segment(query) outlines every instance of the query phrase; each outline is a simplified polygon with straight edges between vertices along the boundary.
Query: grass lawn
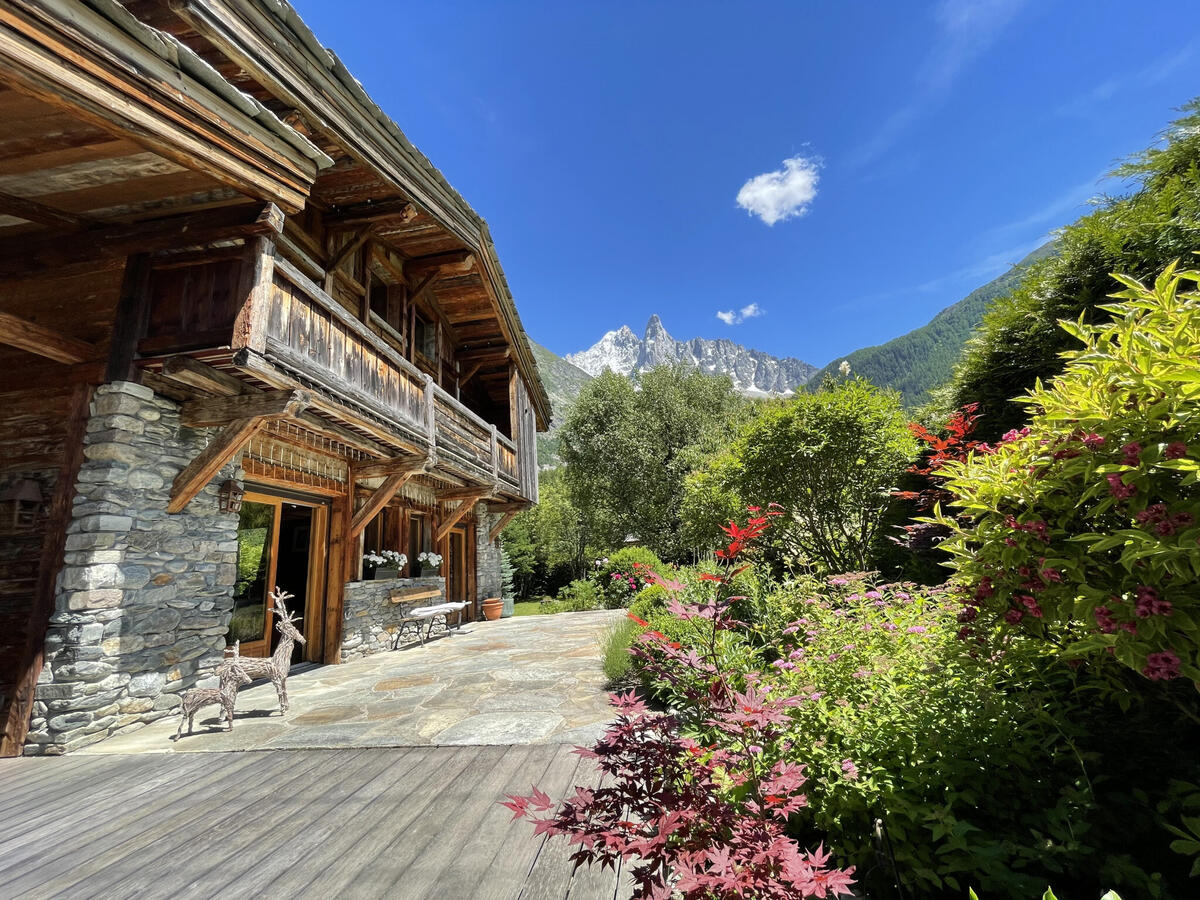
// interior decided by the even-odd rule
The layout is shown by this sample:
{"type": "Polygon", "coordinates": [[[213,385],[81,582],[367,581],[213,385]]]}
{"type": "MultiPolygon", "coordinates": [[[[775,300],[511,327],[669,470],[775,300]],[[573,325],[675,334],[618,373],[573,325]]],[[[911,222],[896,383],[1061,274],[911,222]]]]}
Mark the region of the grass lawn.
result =
{"type": "Polygon", "coordinates": [[[520,616],[535,615],[540,614],[540,603],[537,601],[514,602],[514,616],[520,616]]]}

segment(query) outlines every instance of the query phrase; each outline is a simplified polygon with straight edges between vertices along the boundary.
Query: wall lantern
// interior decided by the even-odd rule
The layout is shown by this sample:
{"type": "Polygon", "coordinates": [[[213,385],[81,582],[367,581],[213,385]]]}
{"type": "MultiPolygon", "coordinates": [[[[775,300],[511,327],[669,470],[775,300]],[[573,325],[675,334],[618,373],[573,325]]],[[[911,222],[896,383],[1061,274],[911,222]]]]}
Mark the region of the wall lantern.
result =
{"type": "Polygon", "coordinates": [[[14,482],[0,494],[0,516],[3,522],[14,531],[32,530],[36,525],[39,515],[43,512],[44,500],[40,484],[34,479],[24,478],[14,482]]]}
{"type": "Polygon", "coordinates": [[[241,509],[245,491],[236,481],[231,479],[224,482],[218,489],[219,510],[223,513],[238,513],[241,509]]]}

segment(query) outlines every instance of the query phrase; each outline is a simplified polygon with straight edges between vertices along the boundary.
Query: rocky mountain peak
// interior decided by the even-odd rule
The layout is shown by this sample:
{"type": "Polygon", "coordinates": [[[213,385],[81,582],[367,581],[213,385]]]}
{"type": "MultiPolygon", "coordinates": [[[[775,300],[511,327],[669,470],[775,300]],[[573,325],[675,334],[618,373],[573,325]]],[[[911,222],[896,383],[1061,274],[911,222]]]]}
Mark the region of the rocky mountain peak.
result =
{"type": "Polygon", "coordinates": [[[700,369],[711,374],[727,374],[733,379],[736,390],[749,395],[787,395],[806,383],[816,369],[812,366],[795,358],[777,358],[763,352],[746,348],[727,339],[714,340],[699,338],[683,341],[673,339],[658,314],[650,316],[641,339],[627,326],[608,332],[594,345],[586,350],[565,356],[567,361],[593,376],[607,369],[626,376],[648,370],[659,364],[679,364],[700,369]]]}

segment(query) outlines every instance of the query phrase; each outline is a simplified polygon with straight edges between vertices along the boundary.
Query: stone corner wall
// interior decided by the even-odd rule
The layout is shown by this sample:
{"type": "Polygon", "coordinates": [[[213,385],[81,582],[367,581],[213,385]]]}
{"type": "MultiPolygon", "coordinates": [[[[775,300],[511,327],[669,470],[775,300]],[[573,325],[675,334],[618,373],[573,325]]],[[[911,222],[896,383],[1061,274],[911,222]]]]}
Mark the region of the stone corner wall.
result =
{"type": "MultiPolygon", "coordinates": [[[[488,541],[488,532],[499,521],[500,515],[487,512],[485,503],[476,507],[477,517],[475,536],[476,540],[476,586],[479,603],[489,598],[502,596],[501,555],[499,541],[488,541]]],[[[511,615],[511,610],[506,605],[506,614],[511,615]]]]}
{"type": "Polygon", "coordinates": [[[209,674],[222,657],[231,614],[237,555],[237,515],[219,513],[215,486],[241,474],[236,465],[227,466],[180,514],[169,515],[166,507],[173,478],[207,445],[211,430],[181,427],[178,404],[140,385],[120,382],[100,386],[94,395],[67,538],[64,566],[58,577],[55,608],[46,637],[44,666],[39,678],[31,727],[25,750],[27,755],[62,754],[167,716],[180,702],[179,693],[209,674]]]}
{"type": "MultiPolygon", "coordinates": [[[[344,588],[343,603],[343,636],[341,648],[341,657],[343,661],[367,656],[391,649],[396,633],[399,629],[400,605],[390,603],[390,593],[394,590],[406,588],[437,588],[441,593],[441,599],[445,598],[445,579],[439,575],[423,577],[361,581],[347,583],[344,588]]],[[[431,634],[437,634],[446,630],[441,620],[432,627],[431,634]]],[[[415,641],[417,635],[410,625],[410,633],[415,641]]],[[[426,604],[432,605],[440,601],[431,598],[426,604]]]]}

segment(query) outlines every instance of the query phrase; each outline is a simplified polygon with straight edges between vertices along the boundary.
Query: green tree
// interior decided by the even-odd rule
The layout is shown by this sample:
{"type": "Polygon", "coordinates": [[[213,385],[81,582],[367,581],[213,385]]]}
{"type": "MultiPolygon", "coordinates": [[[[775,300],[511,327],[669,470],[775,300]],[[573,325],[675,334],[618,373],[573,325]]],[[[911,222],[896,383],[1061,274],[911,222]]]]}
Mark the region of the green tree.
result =
{"type": "Polygon", "coordinates": [[[686,558],[690,546],[681,534],[680,508],[684,494],[684,478],[706,457],[729,441],[748,403],[734,391],[729,377],[714,377],[680,367],[660,366],[642,374],[635,383],[608,372],[589,383],[582,391],[562,429],[561,448],[571,500],[576,509],[583,511],[583,526],[589,541],[601,547],[618,547],[630,533],[666,560],[686,558]]]}
{"type": "Polygon", "coordinates": [[[1080,347],[1078,339],[1058,327],[1060,319],[1094,324],[1108,317],[1101,308],[1111,288],[1110,272],[1122,272],[1139,279],[1151,278],[1175,259],[1186,259],[1200,243],[1200,102],[1200,98],[1188,104],[1160,142],[1117,169],[1114,175],[1134,181],[1134,190],[1126,196],[1106,199],[1098,208],[1062,231],[1055,256],[1033,265],[1015,290],[995,303],[965,350],[944,401],[950,410],[977,401],[983,415],[976,435],[990,440],[1027,421],[1023,396],[1039,379],[1046,380],[1064,369],[1063,353],[1080,347]]]}
{"type": "Polygon", "coordinates": [[[554,594],[565,584],[584,575],[591,555],[584,515],[572,504],[561,469],[543,473],[539,482],[540,500],[538,504],[514,518],[501,535],[502,544],[513,566],[516,595],[521,598],[554,594]]]}
{"type": "Polygon", "coordinates": [[[828,385],[817,393],[802,393],[784,404],[769,405],[740,433],[729,459],[716,459],[705,474],[693,477],[693,489],[702,488],[706,479],[713,478],[715,503],[728,503],[731,496],[763,508],[774,501],[788,512],[787,523],[773,530],[793,558],[815,562],[832,572],[860,570],[871,567],[871,550],[890,500],[890,493],[918,451],[896,392],[879,390],[860,378],[828,385]]]}

